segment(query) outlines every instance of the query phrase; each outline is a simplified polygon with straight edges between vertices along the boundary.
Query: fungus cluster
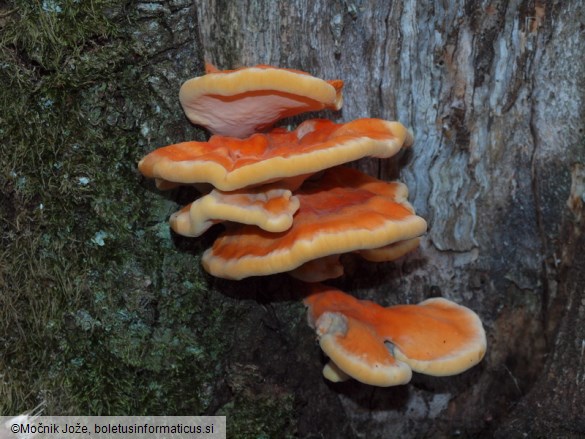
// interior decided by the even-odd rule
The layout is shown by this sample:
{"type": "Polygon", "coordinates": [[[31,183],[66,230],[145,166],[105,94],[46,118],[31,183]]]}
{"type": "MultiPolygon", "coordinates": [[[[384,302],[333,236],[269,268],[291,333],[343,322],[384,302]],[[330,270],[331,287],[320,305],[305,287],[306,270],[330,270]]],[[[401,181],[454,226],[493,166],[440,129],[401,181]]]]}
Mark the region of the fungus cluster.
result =
{"type": "Polygon", "coordinates": [[[475,365],[483,358],[486,348],[486,337],[479,317],[469,309],[442,298],[430,298],[416,305],[399,305],[385,308],[373,302],[357,299],[336,289],[314,284],[311,293],[305,300],[308,310],[309,324],[316,330],[321,348],[330,359],[322,372],[327,379],[336,382],[352,377],[364,383],[379,386],[392,386],[410,382],[412,371],[435,376],[446,376],[459,373],[475,365]]]}
{"type": "MultiPolygon", "coordinates": [[[[222,72],[208,64],[206,75],[184,82],[179,94],[180,102],[189,120],[208,129],[213,135],[205,142],[185,142],[159,148],[140,160],[139,169],[144,176],[155,179],[160,190],[186,184],[202,189],[202,196],[171,216],[170,225],[176,233],[190,237],[200,236],[214,224],[226,222],[226,229],[202,257],[204,269],[216,277],[235,279],[286,272],[300,280],[313,283],[341,276],[343,271],[339,256],[350,252],[375,262],[395,260],[416,248],[427,226],[407,201],[408,191],[403,183],[382,181],[343,165],[364,157],[389,158],[413,143],[412,135],[401,123],[366,117],[339,125],[323,118],[307,120],[293,130],[271,127],[277,120],[305,112],[326,109],[339,110],[342,104],[342,80],[324,81],[301,71],[276,68],[264,65],[222,72]]],[[[350,376],[365,383],[386,386],[409,382],[412,370],[433,375],[447,375],[462,372],[478,362],[485,351],[485,335],[480,321],[472,311],[443,299],[431,299],[420,304],[383,308],[370,302],[362,302],[344,293],[314,284],[312,293],[304,300],[309,308],[309,323],[316,329],[323,351],[332,359],[324,370],[325,377],[336,382],[350,376]],[[439,344],[433,349],[421,349],[419,343],[426,340],[439,344]]]]}

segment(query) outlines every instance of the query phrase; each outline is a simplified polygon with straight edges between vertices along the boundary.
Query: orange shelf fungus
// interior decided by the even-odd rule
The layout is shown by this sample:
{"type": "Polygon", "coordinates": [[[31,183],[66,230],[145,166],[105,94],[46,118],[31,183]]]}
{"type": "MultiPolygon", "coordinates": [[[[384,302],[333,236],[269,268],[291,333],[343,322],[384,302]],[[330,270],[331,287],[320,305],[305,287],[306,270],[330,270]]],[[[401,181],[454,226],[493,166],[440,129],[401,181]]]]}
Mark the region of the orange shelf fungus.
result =
{"type": "MultiPolygon", "coordinates": [[[[194,185],[205,195],[171,215],[171,228],[180,235],[198,237],[214,224],[226,221],[230,225],[203,254],[202,263],[206,271],[217,277],[235,279],[286,272],[303,281],[312,283],[344,275],[340,255],[354,253],[367,260],[377,262],[395,260],[416,249],[428,226],[407,201],[408,189],[403,183],[382,181],[341,165],[366,157],[389,158],[414,142],[411,133],[400,123],[368,118],[339,124],[323,119],[307,120],[291,131],[279,127],[265,133],[277,120],[309,111],[338,110],[342,107],[342,80],[325,81],[300,71],[262,65],[222,72],[208,63],[206,75],[188,80],[180,87],[179,100],[189,120],[208,129],[213,134],[207,142],[185,142],[158,148],[139,161],[138,168],[145,177],[154,178],[159,189],[170,189],[183,184],[194,185]]],[[[453,375],[464,371],[481,361],[486,349],[485,332],[477,315],[468,309],[442,298],[429,299],[418,304],[383,307],[372,302],[359,300],[336,289],[313,284],[311,294],[305,298],[310,325],[316,330],[321,348],[330,359],[322,371],[326,379],[337,382],[352,378],[375,386],[390,386],[409,383],[413,371],[438,376],[453,375]]]]}
{"type": "Polygon", "coordinates": [[[323,281],[340,277],[344,275],[344,268],[340,260],[340,254],[334,254],[311,260],[288,272],[289,275],[299,280],[310,283],[323,281]]]}
{"type": "Polygon", "coordinates": [[[339,110],[342,105],[342,93],[343,81],[337,80],[325,81],[298,70],[284,69],[263,65],[232,70],[220,71],[208,63],[206,75],[188,80],[182,85],[179,95],[180,102],[188,119],[193,123],[205,127],[213,134],[244,138],[268,128],[277,120],[306,112],[328,109],[339,110]]]}
{"type": "MultiPolygon", "coordinates": [[[[341,277],[344,273],[344,268],[340,260],[341,255],[335,254],[309,261],[288,273],[299,280],[311,283],[341,277]]],[[[394,261],[411,252],[417,248],[420,242],[420,237],[417,237],[393,243],[383,247],[371,249],[363,249],[352,252],[367,260],[373,262],[387,262],[394,261]]]]}
{"type": "Polygon", "coordinates": [[[420,245],[420,237],[415,237],[417,238],[408,239],[387,245],[379,248],[371,249],[365,249],[357,251],[357,252],[362,258],[372,262],[385,262],[394,261],[415,250],[420,245]]]}
{"type": "Polygon", "coordinates": [[[261,186],[260,189],[243,190],[231,192],[225,192],[214,190],[170,216],[170,226],[175,232],[184,236],[198,237],[216,223],[224,221],[230,221],[245,224],[252,224],[270,232],[281,232],[290,228],[293,221],[293,216],[299,207],[299,200],[290,190],[282,189],[265,189],[261,186]]]}
{"type": "Polygon", "coordinates": [[[323,257],[365,249],[372,249],[420,236],[426,231],[426,221],[415,215],[413,209],[406,200],[407,192],[406,186],[397,182],[383,182],[351,168],[338,167],[326,171],[320,179],[306,181],[294,195],[299,198],[300,206],[294,217],[292,228],[280,233],[269,233],[254,226],[236,225],[221,235],[202,257],[203,266],[210,273],[218,277],[233,279],[291,271],[305,263],[323,257]]]}
{"type": "Polygon", "coordinates": [[[360,119],[340,125],[323,119],[304,121],[293,131],[277,128],[266,134],[255,134],[245,140],[222,136],[212,136],[208,142],[185,142],[160,148],[152,152],[140,161],[138,167],[144,176],[181,184],[208,183],[223,191],[231,191],[253,185],[262,184],[300,175],[313,173],[368,156],[386,159],[396,154],[402,147],[412,145],[412,136],[402,124],[378,119],[360,119]]]}
{"type": "Polygon", "coordinates": [[[312,293],[303,300],[308,308],[308,323],[316,330],[321,348],[330,359],[323,372],[324,376],[331,381],[341,381],[350,377],[367,384],[384,387],[403,384],[410,381],[412,371],[435,376],[447,376],[461,373],[481,362],[486,350],[486,337],[480,318],[472,311],[443,298],[432,298],[415,305],[403,305],[384,307],[369,301],[357,299],[337,289],[320,285],[312,285],[312,293]]]}

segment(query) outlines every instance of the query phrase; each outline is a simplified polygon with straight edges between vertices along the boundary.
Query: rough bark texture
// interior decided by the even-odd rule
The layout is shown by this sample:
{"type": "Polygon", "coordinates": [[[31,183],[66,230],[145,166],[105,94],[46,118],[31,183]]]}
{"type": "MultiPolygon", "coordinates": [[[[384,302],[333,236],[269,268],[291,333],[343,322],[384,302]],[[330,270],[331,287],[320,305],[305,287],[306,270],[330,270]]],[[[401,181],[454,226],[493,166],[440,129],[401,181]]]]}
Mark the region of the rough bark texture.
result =
{"type": "MultiPolygon", "coordinates": [[[[224,69],[263,63],[302,69],[324,78],[345,80],[343,112],[335,117],[344,120],[367,116],[396,119],[413,128],[416,144],[398,163],[363,161],[359,167],[383,178],[396,177],[396,170],[409,187],[416,210],[429,220],[430,229],[422,249],[399,265],[376,267],[352,265],[342,283],[355,294],[385,303],[416,302],[431,295],[442,295],[475,309],[482,317],[489,337],[489,352],[481,366],[462,376],[449,379],[419,379],[403,389],[376,390],[357,385],[327,386],[338,398],[344,414],[340,416],[338,403],[328,409],[321,400],[306,397],[316,390],[301,387],[299,396],[320,419],[333,417],[360,437],[385,437],[391,431],[400,437],[485,431],[497,425],[501,432],[542,434],[551,431],[583,432],[583,347],[584,343],[582,257],[579,252],[583,189],[584,121],[583,5],[578,2],[470,1],[443,2],[327,1],[254,1],[238,2],[196,2],[200,42],[205,59],[224,69]],[[522,400],[520,408],[503,421],[514,402],[522,400]],[[536,383],[539,389],[524,396],[536,383]]],[[[314,421],[299,425],[299,433],[344,437],[345,431],[324,431],[314,415],[306,415],[314,421]]],[[[304,373],[314,378],[315,370],[304,373]]]]}

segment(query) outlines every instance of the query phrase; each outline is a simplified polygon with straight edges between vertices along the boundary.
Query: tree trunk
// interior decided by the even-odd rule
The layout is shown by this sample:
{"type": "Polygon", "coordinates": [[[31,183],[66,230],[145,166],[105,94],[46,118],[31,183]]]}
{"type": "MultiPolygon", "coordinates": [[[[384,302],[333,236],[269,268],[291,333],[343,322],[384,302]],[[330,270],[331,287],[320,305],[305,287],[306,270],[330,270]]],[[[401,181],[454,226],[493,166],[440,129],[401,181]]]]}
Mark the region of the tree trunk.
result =
{"type": "MultiPolygon", "coordinates": [[[[355,262],[347,269],[342,285],[356,295],[386,304],[417,302],[432,295],[441,295],[474,309],[482,317],[488,336],[488,354],[481,365],[459,377],[434,379],[418,377],[407,387],[375,390],[358,384],[328,385],[313,377],[320,371],[310,368],[295,376],[310,375],[306,385],[285,381],[295,389],[299,413],[303,414],[296,427],[301,438],[321,434],[325,437],[388,437],[389,431],[402,437],[477,433],[497,430],[503,435],[527,433],[538,436],[554,431],[585,433],[582,410],[585,405],[585,318],[583,237],[581,233],[584,196],[584,62],[583,5],[579,2],[509,1],[404,2],[370,1],[290,1],[252,0],[244,2],[208,1],[195,3],[199,40],[205,60],[222,69],[261,64],[300,69],[326,79],[345,80],[343,112],[328,116],[345,121],[360,117],[375,117],[398,120],[413,129],[416,144],[407,154],[394,161],[363,160],[358,167],[381,178],[399,178],[407,184],[416,210],[431,226],[421,249],[400,263],[377,266],[355,262]]],[[[259,363],[274,361],[268,352],[250,363],[265,370],[259,363]]],[[[298,341],[291,349],[301,349],[308,344],[298,341]]]]}
{"type": "Polygon", "coordinates": [[[585,435],[585,254],[585,117],[584,13],[582,1],[493,1],[275,0],[223,1],[164,0],[55,2],[0,2],[0,342],[0,415],[17,415],[42,403],[47,414],[129,415],[227,415],[228,437],[377,438],[400,437],[577,437],[585,435]],[[222,69],[264,63],[304,70],[326,79],[343,78],[345,105],[341,113],[325,113],[326,117],[345,121],[365,116],[399,120],[412,129],[417,143],[396,160],[364,160],[355,166],[384,179],[401,178],[410,187],[411,201],[430,226],[421,249],[397,263],[375,264],[347,258],[345,277],[331,282],[351,293],[383,304],[412,303],[439,294],[471,308],[482,317],[488,336],[488,352],[482,364],[457,377],[434,378],[416,375],[409,385],[381,389],[354,382],[331,384],[322,378],[323,357],[289,277],[283,275],[233,282],[214,279],[200,269],[200,253],[211,244],[213,231],[194,241],[170,235],[167,216],[194,197],[183,190],[161,194],[135,170],[138,159],[158,146],[206,136],[185,119],[176,96],[183,80],[202,74],[204,58],[222,69]]]}

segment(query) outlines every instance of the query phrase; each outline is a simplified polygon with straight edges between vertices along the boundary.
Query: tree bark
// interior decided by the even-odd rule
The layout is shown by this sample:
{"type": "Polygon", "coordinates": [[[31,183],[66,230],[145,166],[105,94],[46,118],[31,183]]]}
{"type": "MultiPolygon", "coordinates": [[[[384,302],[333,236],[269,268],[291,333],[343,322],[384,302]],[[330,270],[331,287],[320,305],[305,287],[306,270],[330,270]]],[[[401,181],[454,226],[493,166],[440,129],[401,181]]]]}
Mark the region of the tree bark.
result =
{"type": "MultiPolygon", "coordinates": [[[[429,220],[429,231],[420,251],[399,263],[376,266],[351,261],[341,285],[356,295],[386,304],[415,303],[432,295],[441,295],[474,309],[482,317],[488,336],[488,353],[480,366],[459,377],[435,379],[416,377],[411,385],[394,389],[373,389],[354,384],[328,386],[316,377],[319,371],[307,368],[307,386],[287,379],[286,386],[295,386],[297,405],[306,418],[296,423],[299,436],[349,437],[388,437],[389,432],[405,437],[498,431],[501,435],[528,433],[537,436],[559,431],[583,434],[585,318],[582,237],[585,83],[583,9],[579,2],[499,0],[489,3],[477,1],[433,2],[253,0],[241,2],[215,1],[196,2],[196,17],[203,57],[222,70],[261,63],[304,70],[323,78],[345,80],[343,112],[327,116],[346,121],[361,117],[395,119],[412,128],[416,139],[413,149],[395,161],[363,160],[358,167],[383,179],[399,178],[407,184],[417,213],[429,220]]],[[[249,363],[259,367],[271,357],[267,353],[249,363]]],[[[302,349],[309,344],[300,340],[290,349],[302,349]]],[[[305,338],[308,332],[294,330],[305,338]]]]}
{"type": "Polygon", "coordinates": [[[190,0],[86,1],[0,2],[0,256],[1,355],[0,414],[16,415],[43,403],[47,414],[83,413],[96,415],[165,414],[227,415],[229,437],[504,437],[582,437],[585,433],[585,306],[584,289],[585,119],[584,2],[531,0],[457,1],[312,0],[194,1],[190,0]],[[200,253],[213,242],[212,232],[194,241],[170,235],[167,216],[195,196],[182,189],[163,195],[140,177],[134,166],[143,155],[162,145],[206,137],[204,131],[187,123],[176,97],[182,81],[203,73],[204,59],[223,69],[262,63],[301,69],[326,79],[344,79],[345,109],[324,116],[343,121],[365,116],[399,120],[413,129],[416,145],[396,160],[364,160],[355,166],[384,179],[400,178],[410,187],[412,204],[431,226],[420,250],[395,264],[372,264],[346,258],[346,276],[332,283],[353,294],[386,305],[415,302],[439,294],[477,311],[488,333],[488,354],[480,365],[455,378],[415,377],[409,385],[382,389],[351,382],[333,385],[320,376],[324,360],[289,277],[284,275],[234,282],[213,279],[200,269],[200,253]]]}

